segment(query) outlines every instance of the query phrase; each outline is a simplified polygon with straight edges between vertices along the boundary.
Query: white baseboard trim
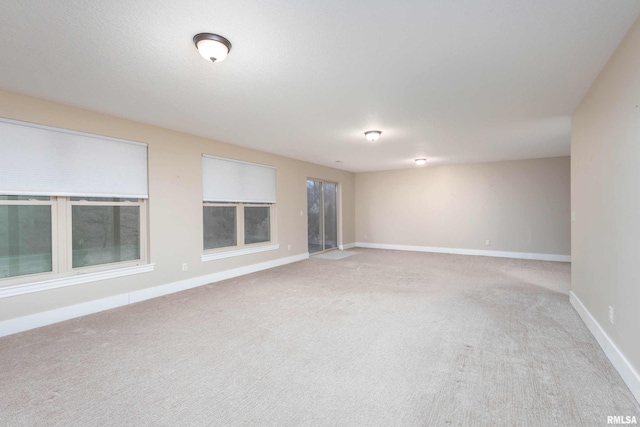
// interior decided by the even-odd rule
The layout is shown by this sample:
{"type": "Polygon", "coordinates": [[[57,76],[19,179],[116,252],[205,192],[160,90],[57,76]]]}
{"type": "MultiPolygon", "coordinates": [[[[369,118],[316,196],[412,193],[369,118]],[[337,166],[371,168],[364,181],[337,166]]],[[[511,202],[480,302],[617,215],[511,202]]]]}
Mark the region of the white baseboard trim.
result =
{"type": "Polygon", "coordinates": [[[591,314],[577,296],[571,290],[570,295],[570,302],[592,334],[606,355],[620,375],[638,402],[640,402],[640,374],[638,373],[601,326],[591,314]]]}
{"type": "Polygon", "coordinates": [[[98,312],[123,306],[128,304],[128,294],[121,294],[114,296],[105,298],[84,303],[61,308],[7,320],[0,322],[0,337],[9,335],[60,322],[98,312]]]}
{"type": "Polygon", "coordinates": [[[339,250],[347,250],[356,247],[356,243],[347,243],[349,244],[340,245],[338,246],[339,250]]]}
{"type": "Polygon", "coordinates": [[[501,251],[450,248],[432,247],[405,245],[385,244],[362,242],[358,242],[354,245],[357,247],[394,250],[424,252],[464,255],[468,255],[524,259],[561,262],[571,262],[571,256],[567,255],[528,253],[501,251]]]}
{"type": "Polygon", "coordinates": [[[130,293],[130,303],[135,303],[181,291],[224,280],[268,269],[307,259],[309,258],[309,253],[302,254],[251,265],[229,270],[222,271],[207,275],[184,280],[141,290],[130,293]]]}
{"type": "Polygon", "coordinates": [[[208,284],[300,261],[308,259],[309,253],[302,254],[255,264],[171,283],[150,288],[117,295],[101,299],[25,316],[0,322],[0,337],[9,335],[83,316],[135,303],[208,284]]]}

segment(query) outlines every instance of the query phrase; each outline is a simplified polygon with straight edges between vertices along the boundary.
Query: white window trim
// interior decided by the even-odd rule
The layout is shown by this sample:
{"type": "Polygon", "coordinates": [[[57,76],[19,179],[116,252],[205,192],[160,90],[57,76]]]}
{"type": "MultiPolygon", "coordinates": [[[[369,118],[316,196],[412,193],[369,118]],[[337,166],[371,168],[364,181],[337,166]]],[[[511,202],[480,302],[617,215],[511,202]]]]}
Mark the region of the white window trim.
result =
{"type": "Polygon", "coordinates": [[[279,249],[280,245],[279,243],[270,243],[268,244],[254,244],[248,245],[242,248],[233,247],[234,249],[223,251],[211,253],[206,253],[201,256],[201,261],[204,262],[239,256],[250,254],[279,249]]]}
{"type": "Polygon", "coordinates": [[[0,298],[11,297],[30,293],[43,291],[81,284],[121,277],[150,272],[154,271],[155,263],[119,268],[96,272],[80,274],[26,283],[9,286],[0,287],[0,298]]]}
{"type": "Polygon", "coordinates": [[[8,205],[50,205],[52,209],[52,271],[2,278],[0,280],[0,298],[13,296],[108,279],[153,271],[156,264],[148,262],[148,243],[147,229],[148,225],[147,210],[147,199],[141,199],[137,202],[103,202],[71,201],[69,197],[52,197],[47,201],[2,201],[8,205]],[[140,258],[135,260],[73,268],[72,264],[71,219],[71,205],[140,206],[140,258]]]}

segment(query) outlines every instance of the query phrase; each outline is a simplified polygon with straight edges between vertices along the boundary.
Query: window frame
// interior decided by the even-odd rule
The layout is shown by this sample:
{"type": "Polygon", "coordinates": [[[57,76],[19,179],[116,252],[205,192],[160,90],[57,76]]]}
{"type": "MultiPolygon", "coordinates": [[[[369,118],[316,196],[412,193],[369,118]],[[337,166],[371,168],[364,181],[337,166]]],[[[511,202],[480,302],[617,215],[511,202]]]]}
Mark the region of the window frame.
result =
{"type": "Polygon", "coordinates": [[[203,214],[202,224],[203,226],[203,232],[202,234],[203,238],[202,243],[204,253],[218,252],[234,250],[238,248],[240,240],[239,241],[238,230],[240,226],[239,221],[238,207],[237,203],[213,202],[203,202],[202,212],[203,214]],[[215,248],[205,249],[204,246],[204,207],[235,207],[236,239],[236,244],[232,245],[215,248]]]}
{"type": "MultiPolygon", "coordinates": [[[[59,253],[58,230],[56,225],[58,221],[57,197],[49,196],[49,200],[0,200],[0,205],[13,206],[38,206],[49,205],[51,210],[51,271],[14,276],[0,277],[0,288],[7,286],[28,282],[47,279],[59,273],[59,253]]],[[[27,194],[23,197],[29,197],[27,194]]]]}
{"type": "Polygon", "coordinates": [[[250,246],[262,244],[267,244],[271,243],[273,239],[272,226],[272,213],[271,204],[265,203],[242,203],[242,229],[243,242],[246,246],[250,246]],[[245,210],[248,206],[250,208],[269,207],[269,240],[262,242],[249,243],[249,244],[246,243],[245,210]]]}
{"type": "MultiPolygon", "coordinates": [[[[137,202],[129,201],[72,201],[71,199],[80,196],[44,196],[51,198],[47,200],[0,200],[0,205],[51,205],[51,213],[52,269],[48,272],[30,274],[0,278],[0,296],[6,291],[11,292],[11,288],[47,281],[56,281],[77,276],[91,277],[93,273],[98,273],[96,280],[100,280],[99,273],[130,269],[134,267],[146,267],[145,270],[153,269],[153,265],[149,261],[148,218],[147,213],[148,199],[131,197],[137,202]],[[82,206],[139,206],[139,258],[135,260],[102,264],[91,266],[73,268],[72,223],[72,207],[77,205],[82,206]]],[[[16,291],[16,295],[22,292],[16,291]]]]}
{"type": "Polygon", "coordinates": [[[70,198],[65,198],[66,208],[66,236],[67,240],[66,257],[66,270],[72,272],[79,274],[109,270],[137,266],[147,263],[147,255],[146,204],[146,199],[142,199],[138,198],[136,202],[130,201],[121,201],[117,202],[107,201],[93,201],[81,200],[75,201],[70,198]],[[72,210],[73,206],[103,206],[107,207],[118,206],[139,206],[139,258],[136,260],[123,261],[82,267],[73,267],[72,218],[72,210]]]}
{"type": "Polygon", "coordinates": [[[276,238],[276,203],[259,203],[237,202],[213,202],[203,201],[203,215],[201,223],[203,227],[202,232],[203,238],[202,247],[203,253],[202,260],[205,261],[250,253],[265,251],[279,248],[276,238]],[[210,249],[204,249],[204,207],[208,206],[231,207],[235,207],[236,211],[236,245],[210,249]],[[245,244],[244,207],[269,207],[269,241],[245,244]]]}

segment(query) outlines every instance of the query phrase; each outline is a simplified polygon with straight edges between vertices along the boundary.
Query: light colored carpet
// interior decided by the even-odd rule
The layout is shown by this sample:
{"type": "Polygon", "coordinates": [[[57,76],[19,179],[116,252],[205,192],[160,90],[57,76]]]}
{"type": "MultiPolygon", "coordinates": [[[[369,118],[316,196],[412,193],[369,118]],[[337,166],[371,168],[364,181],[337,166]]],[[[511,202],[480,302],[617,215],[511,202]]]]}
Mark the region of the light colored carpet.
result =
{"type": "Polygon", "coordinates": [[[355,251],[341,250],[334,250],[328,252],[316,255],[313,255],[313,259],[336,260],[340,260],[360,253],[355,251]]]}
{"type": "Polygon", "coordinates": [[[335,263],[313,259],[101,313],[0,339],[0,426],[254,426],[443,426],[589,426],[606,425],[606,415],[640,415],[637,403],[568,302],[569,265],[560,263],[362,249],[359,255],[335,263]]]}

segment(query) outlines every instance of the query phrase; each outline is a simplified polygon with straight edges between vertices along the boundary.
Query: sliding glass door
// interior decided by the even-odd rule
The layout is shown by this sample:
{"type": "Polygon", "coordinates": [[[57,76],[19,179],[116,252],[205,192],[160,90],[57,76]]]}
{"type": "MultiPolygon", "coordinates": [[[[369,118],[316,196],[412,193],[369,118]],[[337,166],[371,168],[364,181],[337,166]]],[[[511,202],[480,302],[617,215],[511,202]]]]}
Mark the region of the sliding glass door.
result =
{"type": "Polygon", "coordinates": [[[337,248],[337,184],[333,183],[314,180],[307,180],[308,218],[308,247],[309,253],[319,252],[337,248]]]}
{"type": "Polygon", "coordinates": [[[337,248],[337,184],[324,182],[326,183],[322,183],[323,189],[323,202],[324,224],[324,250],[337,248]]]}
{"type": "Polygon", "coordinates": [[[307,205],[308,219],[308,249],[309,253],[319,252],[324,250],[324,236],[322,200],[322,182],[310,180],[307,180],[307,197],[308,201],[307,205]]]}

